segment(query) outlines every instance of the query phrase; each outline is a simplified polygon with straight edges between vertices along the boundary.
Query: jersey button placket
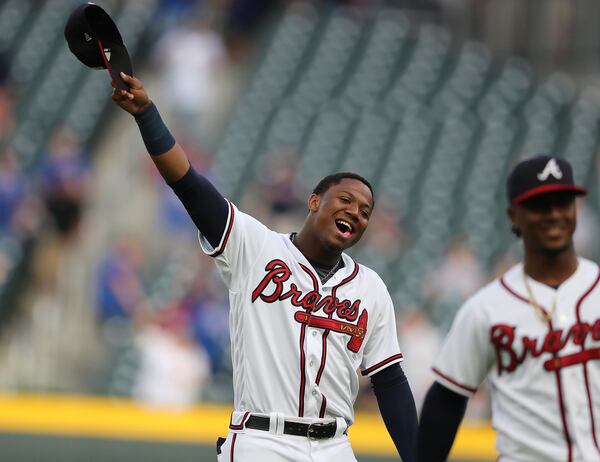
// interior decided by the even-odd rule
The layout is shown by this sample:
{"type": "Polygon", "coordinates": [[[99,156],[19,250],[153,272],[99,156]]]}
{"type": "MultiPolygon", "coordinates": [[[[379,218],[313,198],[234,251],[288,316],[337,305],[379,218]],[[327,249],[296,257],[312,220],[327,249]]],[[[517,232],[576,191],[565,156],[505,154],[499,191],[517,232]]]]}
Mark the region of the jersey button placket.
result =
{"type": "Polygon", "coordinates": [[[318,371],[321,359],[320,357],[322,348],[321,334],[320,336],[321,329],[311,328],[312,332],[307,338],[306,347],[306,351],[307,365],[305,373],[306,373],[307,384],[310,384],[309,399],[312,403],[305,408],[307,409],[311,408],[317,412],[320,405],[320,392],[316,383],[318,371]]]}

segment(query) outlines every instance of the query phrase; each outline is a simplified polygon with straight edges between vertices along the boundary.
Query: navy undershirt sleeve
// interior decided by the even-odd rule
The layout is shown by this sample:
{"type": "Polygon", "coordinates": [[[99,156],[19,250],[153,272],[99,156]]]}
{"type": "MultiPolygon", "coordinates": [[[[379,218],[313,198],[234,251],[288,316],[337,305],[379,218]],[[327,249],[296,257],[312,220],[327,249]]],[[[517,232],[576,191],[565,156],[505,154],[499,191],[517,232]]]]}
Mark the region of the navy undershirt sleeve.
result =
{"type": "Polygon", "coordinates": [[[213,247],[217,247],[221,241],[225,228],[229,211],[229,206],[227,201],[211,183],[208,179],[197,173],[191,165],[186,174],[180,179],[175,182],[169,184],[184,206],[194,223],[201,233],[213,247]]]}
{"type": "Polygon", "coordinates": [[[456,433],[465,413],[468,398],[449,389],[435,381],[426,395],[421,413],[417,439],[417,462],[442,462],[446,461],[455,438],[456,433]]]}
{"type": "Polygon", "coordinates": [[[371,378],[374,393],[377,399],[379,409],[384,422],[389,433],[403,462],[414,462],[416,449],[417,415],[413,396],[407,379],[400,365],[396,363],[375,374],[371,378]]]}

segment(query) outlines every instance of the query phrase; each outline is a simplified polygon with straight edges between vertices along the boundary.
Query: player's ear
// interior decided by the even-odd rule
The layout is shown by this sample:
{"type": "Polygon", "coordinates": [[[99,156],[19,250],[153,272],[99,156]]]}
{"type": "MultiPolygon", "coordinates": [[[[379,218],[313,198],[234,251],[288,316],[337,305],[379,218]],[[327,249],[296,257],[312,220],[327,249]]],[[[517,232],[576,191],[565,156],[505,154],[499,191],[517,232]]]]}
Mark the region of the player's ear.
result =
{"type": "Polygon", "coordinates": [[[309,211],[314,213],[318,210],[320,203],[320,196],[314,193],[309,196],[308,201],[308,205],[309,211]]]}
{"type": "Polygon", "coordinates": [[[511,231],[516,237],[520,237],[521,235],[520,229],[518,227],[516,223],[516,213],[517,213],[514,207],[513,206],[509,206],[506,211],[506,212],[511,224],[511,231]]]}

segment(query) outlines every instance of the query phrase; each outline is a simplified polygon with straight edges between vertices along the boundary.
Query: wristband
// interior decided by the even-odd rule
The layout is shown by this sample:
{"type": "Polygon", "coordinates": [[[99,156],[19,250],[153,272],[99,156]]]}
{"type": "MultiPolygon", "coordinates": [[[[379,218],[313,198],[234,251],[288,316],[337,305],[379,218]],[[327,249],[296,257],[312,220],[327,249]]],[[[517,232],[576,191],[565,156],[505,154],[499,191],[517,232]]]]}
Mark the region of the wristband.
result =
{"type": "Polygon", "coordinates": [[[149,107],[134,116],[137,123],[144,143],[149,154],[153,156],[157,156],[166,153],[174,146],[176,141],[164,123],[157,108],[152,101],[149,107]]]}

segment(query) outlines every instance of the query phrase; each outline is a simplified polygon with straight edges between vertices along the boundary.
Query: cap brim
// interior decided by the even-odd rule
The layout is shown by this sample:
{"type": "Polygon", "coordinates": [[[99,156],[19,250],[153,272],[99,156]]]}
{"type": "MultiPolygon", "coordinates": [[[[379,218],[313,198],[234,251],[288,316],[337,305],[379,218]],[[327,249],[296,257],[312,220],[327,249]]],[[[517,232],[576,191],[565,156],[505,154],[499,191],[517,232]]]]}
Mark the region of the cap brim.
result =
{"type": "Polygon", "coordinates": [[[586,195],[588,191],[583,187],[578,185],[560,184],[548,184],[546,185],[542,185],[531,189],[519,195],[512,199],[511,203],[514,205],[519,204],[533,197],[548,193],[561,191],[566,192],[571,192],[575,195],[586,195]]]}
{"type": "Polygon", "coordinates": [[[121,79],[120,74],[122,72],[129,76],[133,75],[133,71],[131,61],[126,47],[122,44],[110,44],[111,53],[109,57],[104,51],[104,47],[100,40],[98,40],[98,45],[101,51],[105,66],[108,71],[112,81],[121,88],[129,90],[129,85],[121,79]]]}

